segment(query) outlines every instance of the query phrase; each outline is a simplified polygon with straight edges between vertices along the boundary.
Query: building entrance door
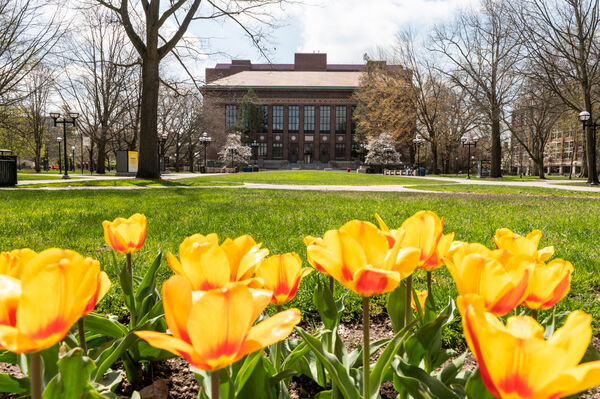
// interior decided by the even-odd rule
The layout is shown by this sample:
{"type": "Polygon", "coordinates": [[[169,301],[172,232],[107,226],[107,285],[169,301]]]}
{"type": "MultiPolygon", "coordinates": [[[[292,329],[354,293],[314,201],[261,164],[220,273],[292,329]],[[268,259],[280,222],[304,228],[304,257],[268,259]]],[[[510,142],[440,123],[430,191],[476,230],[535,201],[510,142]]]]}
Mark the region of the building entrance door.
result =
{"type": "Polygon", "coordinates": [[[292,163],[297,163],[298,161],[298,143],[290,143],[289,148],[289,162],[292,163]]]}
{"type": "Polygon", "coordinates": [[[305,143],[304,146],[304,163],[309,164],[313,162],[313,150],[314,148],[313,143],[305,143]]]}
{"type": "Polygon", "coordinates": [[[326,163],[330,161],[329,147],[328,143],[323,143],[321,144],[320,157],[320,161],[324,163],[326,163]]]}

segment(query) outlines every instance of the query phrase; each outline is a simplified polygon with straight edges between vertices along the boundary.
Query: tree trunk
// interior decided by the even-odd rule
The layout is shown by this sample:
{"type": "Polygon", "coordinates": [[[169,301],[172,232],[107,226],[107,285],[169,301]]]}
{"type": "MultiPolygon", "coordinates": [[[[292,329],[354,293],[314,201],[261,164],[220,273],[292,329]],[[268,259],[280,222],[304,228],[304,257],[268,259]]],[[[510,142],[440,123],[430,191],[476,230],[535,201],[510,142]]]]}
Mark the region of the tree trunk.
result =
{"type": "Polygon", "coordinates": [[[97,144],[97,161],[96,163],[97,167],[96,172],[99,174],[105,174],[106,172],[106,132],[106,127],[101,127],[100,137],[97,144]]]}
{"type": "Polygon", "coordinates": [[[502,147],[501,149],[500,130],[500,119],[499,110],[495,109],[495,105],[492,111],[491,130],[491,164],[490,177],[495,178],[502,177],[501,171],[502,147]]]}
{"type": "Polygon", "coordinates": [[[143,58],[142,76],[142,99],[141,110],[139,167],[136,178],[155,179],[159,179],[160,177],[158,154],[158,142],[157,125],[159,85],[159,61],[157,48],[155,42],[153,49],[149,42],[147,55],[143,58]]]}
{"type": "Polygon", "coordinates": [[[435,174],[439,174],[438,163],[438,158],[437,143],[435,139],[431,142],[432,162],[432,173],[435,174]]]}
{"type": "Polygon", "coordinates": [[[543,158],[541,155],[536,161],[538,172],[539,178],[541,179],[545,179],[544,170],[544,163],[543,158]]]}

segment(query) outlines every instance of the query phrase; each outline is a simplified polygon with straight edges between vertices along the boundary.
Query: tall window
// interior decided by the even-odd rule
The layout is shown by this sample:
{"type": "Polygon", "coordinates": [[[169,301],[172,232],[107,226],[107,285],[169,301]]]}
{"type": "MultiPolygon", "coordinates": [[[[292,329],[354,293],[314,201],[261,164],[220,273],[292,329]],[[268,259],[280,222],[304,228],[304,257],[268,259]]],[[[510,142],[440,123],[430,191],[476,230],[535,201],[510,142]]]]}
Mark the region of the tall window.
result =
{"type": "Polygon", "coordinates": [[[262,132],[267,132],[268,130],[268,119],[269,113],[268,111],[269,107],[268,105],[264,105],[263,108],[263,117],[262,128],[262,132]]]}
{"type": "Polygon", "coordinates": [[[328,106],[320,106],[320,132],[323,133],[329,133],[330,131],[331,124],[330,117],[330,107],[328,106]]]}
{"type": "Polygon", "coordinates": [[[272,148],[272,155],[274,159],[282,159],[283,157],[283,144],[281,143],[273,143],[272,148]]]}
{"type": "Polygon", "coordinates": [[[267,157],[267,143],[262,143],[261,141],[258,146],[258,156],[259,158],[263,158],[267,157]]]}
{"type": "Polygon", "coordinates": [[[573,155],[573,141],[569,141],[564,143],[563,159],[571,159],[573,155]]]}
{"type": "Polygon", "coordinates": [[[351,134],[355,134],[356,132],[356,123],[354,117],[354,115],[356,111],[356,106],[352,106],[351,109],[351,134]]]}
{"type": "Polygon", "coordinates": [[[338,134],[347,132],[346,131],[346,106],[336,106],[335,123],[335,129],[338,134]]]}
{"type": "Polygon", "coordinates": [[[315,124],[315,108],[314,106],[310,106],[306,105],[308,106],[304,106],[304,132],[314,132],[315,124]]]}
{"type": "Polygon", "coordinates": [[[299,106],[289,106],[288,109],[288,131],[293,132],[297,132],[299,128],[299,106]]]}
{"type": "Polygon", "coordinates": [[[235,105],[226,105],[225,109],[226,117],[226,129],[229,130],[233,130],[235,126],[237,117],[237,106],[235,105]]]}
{"type": "Polygon", "coordinates": [[[345,147],[346,149],[345,143],[336,143],[335,148],[335,157],[339,159],[340,158],[345,158],[345,147]]]}
{"type": "Polygon", "coordinates": [[[273,106],[273,132],[281,132],[283,131],[284,121],[284,107],[280,105],[278,106],[273,106]]]}

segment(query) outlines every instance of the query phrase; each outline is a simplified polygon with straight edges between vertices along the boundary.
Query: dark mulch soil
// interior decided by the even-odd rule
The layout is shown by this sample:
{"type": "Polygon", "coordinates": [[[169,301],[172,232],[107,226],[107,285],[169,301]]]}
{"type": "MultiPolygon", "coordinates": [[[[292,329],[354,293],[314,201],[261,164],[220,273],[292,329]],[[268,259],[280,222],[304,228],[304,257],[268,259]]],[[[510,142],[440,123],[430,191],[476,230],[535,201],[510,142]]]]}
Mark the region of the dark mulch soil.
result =
{"type": "MultiPolygon", "coordinates": [[[[125,378],[116,393],[125,397],[130,397],[134,390],[140,391],[143,398],[160,399],[194,399],[198,396],[199,386],[186,361],[180,358],[176,358],[154,363],[144,371],[144,376],[140,382],[132,386],[125,378]]],[[[301,376],[292,378],[288,386],[291,399],[310,399],[323,389],[307,377],[301,376]]],[[[338,333],[350,351],[359,347],[362,341],[362,324],[341,324],[338,333]]],[[[370,332],[371,341],[393,337],[393,331],[387,321],[377,319],[372,321],[370,332]]],[[[397,393],[390,382],[385,382],[382,386],[380,392],[382,399],[396,399],[397,393]]],[[[0,373],[9,374],[19,377],[24,377],[17,366],[0,362],[0,373]]],[[[600,387],[597,387],[580,396],[586,399],[600,399],[600,387]]],[[[476,361],[469,352],[465,361],[464,370],[473,370],[476,366],[476,361]]],[[[600,348],[600,341],[599,337],[593,337],[592,342],[596,348],[600,348]]],[[[19,396],[5,394],[1,397],[12,399],[19,396]]]]}

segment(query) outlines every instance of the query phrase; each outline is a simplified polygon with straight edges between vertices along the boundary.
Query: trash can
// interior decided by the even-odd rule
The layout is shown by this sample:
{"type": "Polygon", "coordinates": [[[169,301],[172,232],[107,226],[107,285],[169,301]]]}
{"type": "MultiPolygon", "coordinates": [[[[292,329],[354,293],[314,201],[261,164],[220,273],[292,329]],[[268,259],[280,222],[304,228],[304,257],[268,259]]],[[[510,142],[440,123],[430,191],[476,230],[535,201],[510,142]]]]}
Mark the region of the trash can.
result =
{"type": "Polygon", "coordinates": [[[423,166],[421,169],[420,167],[419,175],[423,177],[424,176],[426,176],[426,170],[423,166]]]}
{"type": "Polygon", "coordinates": [[[13,186],[17,184],[17,156],[10,155],[12,151],[4,149],[0,149],[0,186],[13,186]]]}
{"type": "Polygon", "coordinates": [[[252,172],[253,168],[252,169],[252,165],[248,165],[246,171],[248,172],[252,172]]]}

